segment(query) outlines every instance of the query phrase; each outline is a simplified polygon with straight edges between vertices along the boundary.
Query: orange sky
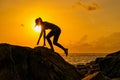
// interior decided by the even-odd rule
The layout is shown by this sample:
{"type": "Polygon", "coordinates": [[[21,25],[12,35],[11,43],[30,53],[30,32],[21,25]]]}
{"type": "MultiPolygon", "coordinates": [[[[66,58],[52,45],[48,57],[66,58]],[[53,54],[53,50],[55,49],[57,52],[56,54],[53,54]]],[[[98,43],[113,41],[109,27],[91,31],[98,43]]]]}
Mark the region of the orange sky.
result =
{"type": "MultiPolygon", "coordinates": [[[[69,48],[69,52],[72,53],[78,52],[79,53],[84,53],[88,52],[93,53],[93,52],[98,53],[102,53],[111,52],[115,51],[120,50],[120,44],[119,46],[120,40],[120,4],[119,6],[120,1],[118,0],[67,0],[62,0],[64,1],[58,0],[50,0],[52,1],[46,0],[0,0],[0,43],[8,43],[18,45],[34,47],[36,46],[37,38],[38,40],[39,33],[35,32],[33,28],[34,26],[34,22],[35,18],[39,17],[39,16],[43,18],[44,22],[45,21],[51,22],[59,26],[62,30],[61,37],[60,35],[59,41],[60,43],[69,48]]],[[[64,52],[58,48],[55,47],[57,52],[64,52]]],[[[40,44],[42,45],[42,40],[40,44]]],[[[46,46],[49,47],[49,45],[46,46]]]]}

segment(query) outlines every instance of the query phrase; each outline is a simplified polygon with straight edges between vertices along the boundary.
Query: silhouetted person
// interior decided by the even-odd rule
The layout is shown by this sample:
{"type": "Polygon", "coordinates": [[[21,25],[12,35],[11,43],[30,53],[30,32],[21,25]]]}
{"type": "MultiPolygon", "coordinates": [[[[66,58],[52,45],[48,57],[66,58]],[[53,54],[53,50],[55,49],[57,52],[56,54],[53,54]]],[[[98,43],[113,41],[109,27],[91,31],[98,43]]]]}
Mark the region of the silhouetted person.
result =
{"type": "Polygon", "coordinates": [[[53,35],[54,36],[53,40],[53,44],[64,50],[64,51],[67,57],[68,53],[68,49],[63,47],[62,45],[58,43],[58,39],[60,35],[61,31],[61,30],[57,25],[47,22],[43,22],[41,18],[40,17],[35,20],[36,25],[41,25],[41,31],[37,44],[38,45],[41,38],[44,33],[43,39],[44,37],[44,45],[43,46],[47,45],[45,43],[45,38],[47,38],[47,40],[52,50],[54,51],[54,49],[52,43],[50,39],[53,35]],[[46,31],[44,31],[48,29],[52,30],[47,34],[47,37],[46,35],[46,31]]]}

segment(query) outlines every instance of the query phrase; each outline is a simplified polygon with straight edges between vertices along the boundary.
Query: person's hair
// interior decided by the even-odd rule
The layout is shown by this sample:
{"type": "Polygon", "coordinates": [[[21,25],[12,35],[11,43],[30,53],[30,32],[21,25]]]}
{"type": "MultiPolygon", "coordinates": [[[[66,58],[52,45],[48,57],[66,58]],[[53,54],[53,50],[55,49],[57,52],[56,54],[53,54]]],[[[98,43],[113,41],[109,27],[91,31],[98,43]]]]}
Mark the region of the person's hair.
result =
{"type": "Polygon", "coordinates": [[[39,21],[42,22],[42,19],[40,17],[36,19],[35,22],[37,25],[39,21]]]}

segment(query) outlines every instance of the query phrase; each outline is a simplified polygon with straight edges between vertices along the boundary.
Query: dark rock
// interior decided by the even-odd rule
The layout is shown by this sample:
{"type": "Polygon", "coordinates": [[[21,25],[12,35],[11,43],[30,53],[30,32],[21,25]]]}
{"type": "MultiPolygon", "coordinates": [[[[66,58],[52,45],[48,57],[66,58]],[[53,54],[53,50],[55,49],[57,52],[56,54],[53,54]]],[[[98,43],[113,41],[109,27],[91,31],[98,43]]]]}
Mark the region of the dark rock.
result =
{"type": "Polygon", "coordinates": [[[88,74],[89,70],[90,70],[90,66],[88,65],[79,65],[81,64],[77,65],[76,67],[81,75],[84,76],[87,74],[88,74]]]}
{"type": "MultiPolygon", "coordinates": [[[[111,79],[104,75],[100,72],[97,73],[96,71],[97,74],[92,78],[89,80],[111,80],[111,79]]],[[[94,74],[95,74],[95,73],[94,72],[94,74]]]]}
{"type": "Polygon", "coordinates": [[[102,72],[96,72],[92,74],[90,74],[85,76],[82,80],[111,80],[111,79],[103,75],[102,72]]]}
{"type": "Polygon", "coordinates": [[[82,76],[87,76],[85,75],[93,74],[95,72],[100,71],[99,64],[95,64],[97,63],[94,61],[90,61],[92,62],[85,64],[87,65],[77,65],[76,67],[79,71],[81,75],[82,73],[82,76]]]}
{"type": "Polygon", "coordinates": [[[120,50],[119,52],[113,53],[108,55],[102,60],[98,63],[100,65],[100,69],[103,73],[104,72],[105,75],[111,78],[113,78],[120,77],[120,50]]]}
{"type": "MultiPolygon", "coordinates": [[[[113,53],[106,55],[108,56],[98,58],[94,61],[90,61],[92,62],[86,64],[86,65],[83,66],[82,64],[82,66],[78,65],[77,68],[79,70],[80,74],[81,72],[84,73],[83,76],[90,75],[91,75],[97,72],[101,72],[100,75],[101,76],[97,76],[101,79],[98,79],[94,78],[96,79],[93,78],[92,80],[105,80],[107,79],[103,79],[101,78],[105,76],[110,77],[108,78],[115,80],[113,79],[119,80],[120,78],[120,51],[113,53]],[[101,74],[102,72],[102,76],[101,74]]],[[[87,80],[91,80],[92,79],[89,79],[87,80]]]]}
{"type": "Polygon", "coordinates": [[[106,55],[106,57],[111,56],[113,57],[120,56],[120,51],[119,51],[106,55]]]}
{"type": "Polygon", "coordinates": [[[82,70],[80,69],[84,69],[91,68],[87,65],[80,65],[80,64],[76,66],[76,68],[82,70]]]}
{"type": "Polygon", "coordinates": [[[98,57],[97,59],[96,57],[95,63],[97,63],[101,62],[104,58],[102,57],[98,57]]]}
{"type": "Polygon", "coordinates": [[[0,44],[0,80],[81,80],[82,76],[81,75],[77,70],[75,67],[68,63],[57,53],[53,52],[49,49],[44,47],[37,47],[33,49],[28,47],[24,47],[12,45],[6,44],[0,44]]]}
{"type": "Polygon", "coordinates": [[[114,79],[110,79],[113,80],[120,80],[120,78],[112,78],[114,79]]]}

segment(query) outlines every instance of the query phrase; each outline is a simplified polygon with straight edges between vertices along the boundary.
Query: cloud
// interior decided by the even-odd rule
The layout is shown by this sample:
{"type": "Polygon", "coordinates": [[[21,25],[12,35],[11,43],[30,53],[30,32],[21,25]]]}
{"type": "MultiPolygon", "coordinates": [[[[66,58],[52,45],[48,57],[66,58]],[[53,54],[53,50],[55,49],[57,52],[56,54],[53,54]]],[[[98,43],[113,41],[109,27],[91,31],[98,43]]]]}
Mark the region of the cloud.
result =
{"type": "Polygon", "coordinates": [[[95,46],[100,47],[111,49],[120,49],[120,32],[115,32],[117,33],[114,33],[106,37],[102,37],[98,40],[95,42],[94,41],[95,46]]]}
{"type": "Polygon", "coordinates": [[[91,11],[96,10],[100,8],[98,4],[96,3],[92,3],[88,5],[85,4],[79,1],[79,2],[74,3],[73,7],[72,5],[73,8],[81,6],[79,7],[81,7],[89,11],[91,11]]]}
{"type": "Polygon", "coordinates": [[[21,27],[24,27],[24,24],[20,24],[21,27]]]}
{"type": "Polygon", "coordinates": [[[87,40],[88,36],[89,35],[84,35],[80,40],[80,42],[85,42],[87,40]]]}
{"type": "Polygon", "coordinates": [[[80,39],[81,40],[71,45],[70,49],[74,51],[71,52],[76,52],[91,53],[97,53],[95,52],[100,53],[105,53],[112,52],[120,50],[120,32],[116,32],[108,36],[99,38],[98,40],[90,42],[87,42],[87,38],[88,37],[84,36],[80,39]]]}

